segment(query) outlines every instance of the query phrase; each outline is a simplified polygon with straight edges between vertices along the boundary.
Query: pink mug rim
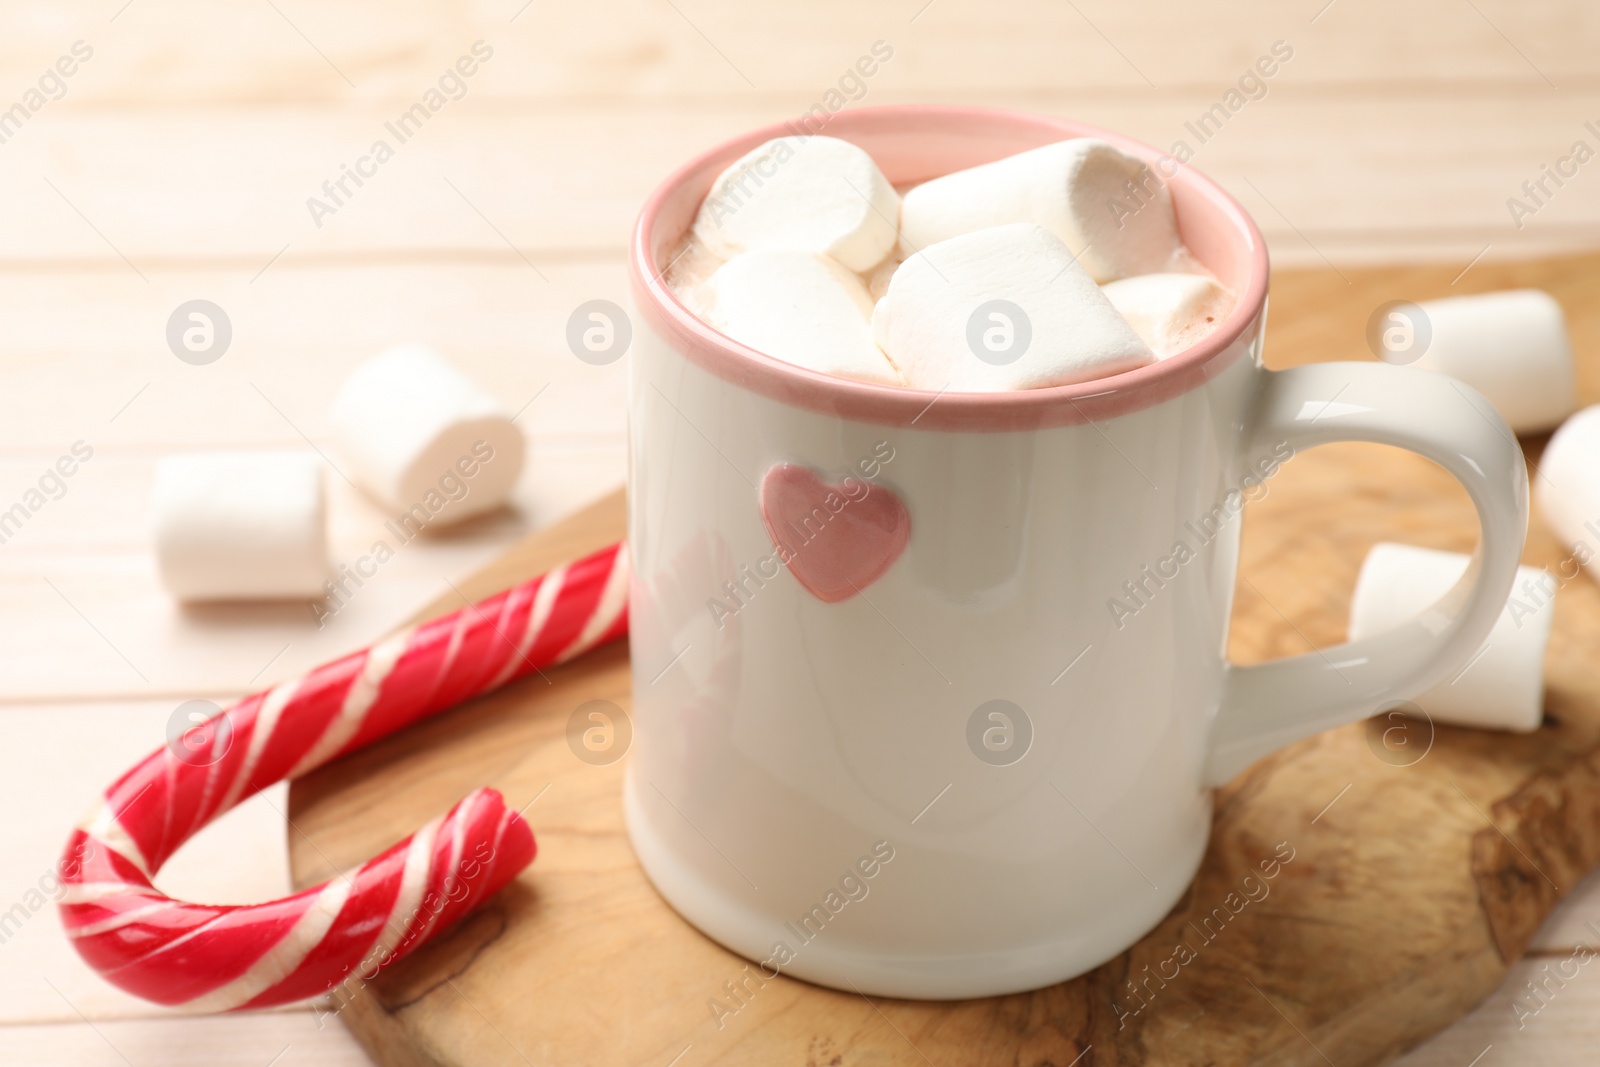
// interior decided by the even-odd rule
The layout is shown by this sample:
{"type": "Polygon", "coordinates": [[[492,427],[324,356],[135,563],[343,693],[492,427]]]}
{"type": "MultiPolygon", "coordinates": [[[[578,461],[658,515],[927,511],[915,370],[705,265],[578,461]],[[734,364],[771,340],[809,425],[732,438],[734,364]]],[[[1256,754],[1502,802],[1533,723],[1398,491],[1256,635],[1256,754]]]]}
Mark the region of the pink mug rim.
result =
{"type": "MultiPolygon", "coordinates": [[[[1236,306],[1218,327],[1198,343],[1166,359],[1133,370],[1071,385],[1002,393],[937,392],[873,384],[826,375],[766,355],[718,332],[683,305],[667,286],[657,256],[656,230],[664,212],[686,184],[709,182],[737,158],[770,139],[807,132],[792,121],[752,130],[699,154],[669,175],[646,199],[634,227],[628,255],[628,272],[635,309],[647,322],[699,366],[734,384],[797,406],[876,424],[934,430],[996,431],[1077,424],[1139,411],[1200,386],[1252,348],[1267,296],[1270,267],[1265,241],[1252,218],[1230,193],[1185,162],[1171,175],[1158,171],[1169,186],[1182,186],[1188,203],[1202,203],[1223,223],[1222,230],[1248,265],[1246,284],[1236,287],[1236,306]]],[[[853,141],[852,135],[925,129],[934,134],[941,123],[988,123],[1041,134],[1101,138],[1155,166],[1173,157],[1145,143],[1085,123],[1013,110],[947,105],[891,105],[845,110],[830,116],[823,134],[853,141]]]]}

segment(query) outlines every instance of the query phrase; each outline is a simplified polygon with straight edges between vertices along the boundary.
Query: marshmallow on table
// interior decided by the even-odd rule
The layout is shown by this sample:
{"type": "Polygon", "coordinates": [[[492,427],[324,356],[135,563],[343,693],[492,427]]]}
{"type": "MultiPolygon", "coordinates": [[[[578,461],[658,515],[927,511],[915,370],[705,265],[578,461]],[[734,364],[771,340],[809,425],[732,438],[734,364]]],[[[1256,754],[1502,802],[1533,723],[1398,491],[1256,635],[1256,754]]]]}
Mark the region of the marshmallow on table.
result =
{"type": "Polygon", "coordinates": [[[521,433],[500,403],[431,350],[420,346],[407,346],[386,351],[362,364],[344,381],[329,412],[340,452],[348,463],[348,473],[381,503],[412,516],[421,525],[454,523],[502,505],[510,495],[523,466],[524,445],[521,433]]]}
{"type": "Polygon", "coordinates": [[[324,494],[319,458],[289,453],[220,453],[177,456],[159,462],[153,496],[154,538],[161,581],[171,594],[185,601],[249,599],[309,598],[321,597],[328,570],[324,494]]]}
{"type": "Polygon", "coordinates": [[[827,374],[882,384],[902,384],[896,369],[873,341],[869,320],[873,304],[860,278],[829,258],[802,251],[779,249],[744,253],[722,265],[699,288],[696,299],[708,323],[735,340],[775,358],[827,374]]]}
{"type": "MultiPolygon", "coordinates": [[[[1519,567],[1511,597],[1479,654],[1459,673],[1411,700],[1434,720],[1460,725],[1527,732],[1537,729],[1543,716],[1543,660],[1554,612],[1555,581],[1536,567],[1519,567]]],[[[1392,629],[1429,609],[1466,573],[1470,556],[1393,543],[1379,543],[1368,554],[1357,582],[1350,609],[1349,638],[1356,640],[1392,629]]]]}
{"type": "Polygon", "coordinates": [[[1575,409],[1575,371],[1563,313],[1558,303],[1544,291],[1526,289],[1421,302],[1417,305],[1426,317],[1427,347],[1413,365],[1452,376],[1482,393],[1516,433],[1536,433],[1555,426],[1575,409]]]}
{"type": "Polygon", "coordinates": [[[1107,283],[1101,288],[1105,295],[1159,359],[1165,359],[1199,342],[1225,318],[1234,305],[1231,293],[1209,276],[1189,273],[1157,273],[1130,277],[1107,283]]]}
{"type": "Polygon", "coordinates": [[[784,137],[765,143],[739,159],[717,178],[700,207],[693,230],[708,249],[725,259],[754,250],[793,249],[827,255],[853,271],[866,272],[880,262],[896,244],[900,199],[869,154],[853,144],[832,137],[784,137]]]}
{"type": "Polygon", "coordinates": [[[904,193],[900,219],[902,242],[914,251],[959,235],[1011,223],[1033,223],[1049,229],[1069,247],[1096,282],[1181,268],[1189,262],[1177,231],[1170,193],[1144,162],[1098,139],[1082,138],[1060,142],[930,180],[904,193]]]}
{"type": "Polygon", "coordinates": [[[1600,580],[1600,404],[1582,410],[1562,424],[1549,441],[1539,462],[1539,476],[1533,479],[1537,506],[1546,523],[1559,540],[1572,551],[1572,559],[1600,580]]]}
{"type": "Polygon", "coordinates": [[[909,257],[893,275],[886,294],[873,310],[873,337],[913,389],[987,392],[1065,385],[1126,371],[1153,362],[1153,354],[1056,236],[1037,224],[1016,224],[978,231],[934,244],[909,257]]]}

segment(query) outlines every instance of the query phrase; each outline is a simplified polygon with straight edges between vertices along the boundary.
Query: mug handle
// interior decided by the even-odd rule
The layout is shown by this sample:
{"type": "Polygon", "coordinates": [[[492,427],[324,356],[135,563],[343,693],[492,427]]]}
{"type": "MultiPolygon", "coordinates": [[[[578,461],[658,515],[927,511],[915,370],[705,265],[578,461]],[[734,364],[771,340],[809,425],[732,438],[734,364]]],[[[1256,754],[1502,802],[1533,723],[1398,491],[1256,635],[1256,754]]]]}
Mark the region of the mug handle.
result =
{"type": "Polygon", "coordinates": [[[1206,786],[1222,785],[1255,760],[1294,741],[1376,713],[1385,702],[1424,691],[1466,662],[1482,646],[1507,601],[1519,562],[1527,524],[1527,474],[1520,446],[1509,427],[1477,392],[1443,375],[1421,369],[1373,363],[1326,363],[1268,372],[1245,428],[1243,460],[1251,469],[1287,444],[1296,450],[1336,441],[1365,441],[1399,446],[1438,463],[1463,485],[1478,511],[1481,539],[1466,573],[1446,595],[1421,615],[1392,631],[1315,652],[1249,666],[1226,665],[1218,712],[1211,727],[1204,776],[1206,786]]]}

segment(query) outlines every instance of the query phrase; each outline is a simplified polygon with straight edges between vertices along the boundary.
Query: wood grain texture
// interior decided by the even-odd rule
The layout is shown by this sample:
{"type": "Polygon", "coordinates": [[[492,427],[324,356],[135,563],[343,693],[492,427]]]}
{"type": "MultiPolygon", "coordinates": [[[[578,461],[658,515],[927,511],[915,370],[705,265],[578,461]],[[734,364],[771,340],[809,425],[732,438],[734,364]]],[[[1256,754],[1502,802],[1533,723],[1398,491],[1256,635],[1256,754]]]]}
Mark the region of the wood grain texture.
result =
{"type": "MultiPolygon", "coordinates": [[[[897,49],[861,103],[935,101],[1023,107],[1093,120],[1160,142],[1222,91],[1275,38],[1293,42],[1296,59],[1197,159],[1258,214],[1279,263],[1340,266],[1379,260],[1454,262],[1430,277],[1439,290],[1489,242],[1487,261],[1594,245],[1600,232],[1600,186],[1588,169],[1520,232],[1511,229],[1502,201],[1600,115],[1594,54],[1600,10],[1587,0],[1413,0],[1402,8],[1356,0],[1074,0],[820,0],[801,6],[739,0],[616,0],[525,7],[525,0],[247,0],[15,0],[0,6],[0,107],[10,106],[78,38],[96,57],[0,153],[0,320],[6,324],[0,362],[0,492],[8,505],[67,442],[86,436],[105,462],[0,551],[4,806],[26,814],[26,831],[0,836],[0,908],[8,907],[54,858],[59,836],[125,761],[158,743],[167,691],[226,700],[292,641],[262,681],[361,646],[470,567],[466,545],[417,550],[324,631],[284,633],[269,609],[177,621],[147,562],[144,505],[150,462],[177,448],[307,446],[249,385],[252,380],[319,445],[326,394],[352,360],[394,339],[436,342],[514,407],[553,382],[523,420],[535,438],[520,520],[537,526],[617,481],[621,471],[621,394],[614,381],[568,376],[558,329],[577,300],[623,291],[619,239],[664,162],[815,102],[869,42],[882,37],[897,49]],[[351,208],[315,231],[303,199],[478,37],[495,46],[497,57],[351,208]],[[235,312],[235,352],[209,369],[176,366],[160,337],[173,305],[198,295],[235,312]],[[548,288],[442,181],[453,180],[552,280],[548,288]],[[49,577],[152,678],[149,688],[42,579],[49,577]],[[111,247],[44,183],[49,178],[117,248],[111,247]]],[[[287,1046],[277,1065],[366,1063],[341,1027],[285,1028],[284,1019],[122,1021],[143,1007],[96,983],[45,916],[0,949],[0,1057],[8,1064],[267,1064],[287,1046]]],[[[1406,1059],[1414,1067],[1498,1064],[1592,1065],[1600,990],[1590,967],[1524,1030],[1514,1022],[1508,998],[1544,964],[1527,959],[1483,1009],[1406,1059]]],[[[1357,304],[1317,301],[1348,286],[1332,274],[1292,301],[1296,275],[1277,280],[1271,359],[1359,355],[1357,304]]],[[[1350,542],[1302,598],[1308,572],[1255,558],[1254,583],[1319,642],[1337,638],[1360,546],[1350,542]]],[[[242,811],[214,850],[201,840],[162,875],[183,890],[182,865],[229,864],[240,900],[281,891],[244,873],[282,848],[283,830],[242,811]]],[[[1414,506],[1414,493],[1381,491],[1356,469],[1312,452],[1284,477],[1338,477],[1325,488],[1373,510],[1414,506]]],[[[1241,587],[1241,620],[1260,619],[1240,655],[1305,650],[1300,636],[1241,587]]],[[[1600,878],[1539,935],[1562,958],[1600,911],[1600,878]]],[[[335,544],[359,547],[371,515],[343,508],[335,488],[335,544]]],[[[1469,542],[1470,530],[1431,527],[1416,538],[1449,547],[1469,542]]],[[[1286,565],[1300,546],[1288,535],[1274,544],[1286,565]]],[[[504,1045],[480,1062],[523,1063],[504,1045]]]]}
{"type": "MultiPolygon", "coordinates": [[[[296,107],[154,109],[136,119],[90,106],[43,112],[5,145],[0,195],[14,210],[0,218],[0,270],[103,265],[123,274],[133,292],[162,271],[207,266],[242,289],[278,255],[272,271],[317,261],[364,267],[400,258],[443,266],[452,259],[486,259],[528,272],[528,261],[547,275],[601,254],[619,260],[639,206],[674,161],[685,160],[751,128],[795,119],[816,101],[815,93],[790,92],[769,97],[719,96],[690,104],[593,102],[556,109],[503,105],[471,95],[444,108],[403,145],[386,128],[405,104],[356,102],[324,109],[296,107]],[[334,203],[322,186],[369,152],[377,139],[387,140],[395,155],[359,188],[348,182],[334,214],[312,217],[309,198],[334,203]]],[[[874,88],[862,105],[947,102],[1027,110],[1102,125],[1168,150],[1181,138],[1194,150],[1192,164],[1234,193],[1256,217],[1276,254],[1344,266],[1365,248],[1396,252],[1435,248],[1428,260],[1467,260],[1492,243],[1491,258],[1526,256],[1530,247],[1593,247],[1600,236],[1600,184],[1584,168],[1518,227],[1505,204],[1580,139],[1600,146],[1585,122],[1600,124],[1600,85],[1549,99],[1522,93],[1467,96],[1400,86],[1339,98],[1295,88],[1292,63],[1260,100],[1251,101],[1201,144],[1189,127],[1227,92],[1227,82],[1148,95],[1016,90],[958,94],[874,88]]]]}
{"type": "Polygon", "coordinates": [[[330,1020],[320,1024],[311,1011],[295,1010],[206,1017],[168,1015],[146,1019],[102,1018],[95,1023],[75,1016],[71,1025],[12,1025],[4,1029],[4,1061],[8,1067],[128,1067],[155,1064],[171,1067],[370,1067],[370,1061],[330,1020]]]}
{"type": "Polygon", "coordinates": [[[931,92],[1044,87],[1124,94],[1229,82],[1275,38],[1290,39],[1303,50],[1304,80],[1344,92],[1405,81],[1550,93],[1594,77],[1590,44],[1600,32],[1600,17],[1581,0],[1517,4],[1510,0],[1413,0],[1400,18],[1386,5],[1262,0],[1195,0],[1182,4],[1120,4],[1112,0],[1010,0],[990,5],[920,0],[820,0],[802,7],[735,0],[603,0],[583,5],[527,7],[526,0],[357,0],[335,6],[295,0],[225,9],[201,0],[168,0],[119,12],[120,3],[19,1],[0,11],[0,65],[39,72],[81,36],[97,49],[68,98],[121,107],[206,99],[242,107],[279,100],[329,104],[352,99],[402,99],[419,91],[476,39],[488,40],[511,61],[489,92],[500,98],[550,103],[603,99],[693,99],[722,95],[825,90],[869,42],[886,38],[903,51],[903,62],[884,74],[899,88],[931,92]]]}
{"type": "MultiPolygon", "coordinates": [[[[779,978],[753,990],[733,1017],[714,1018],[709,1000],[732,1004],[725,983],[745,981],[744,963],[691,929],[650,890],[627,845],[618,801],[622,764],[596,768],[575,759],[563,736],[569,714],[590,698],[629,704],[625,650],[618,647],[472,704],[294,784],[291,868],[302,886],[373,853],[474,785],[491,783],[528,810],[542,849],[530,872],[456,932],[347,999],[338,1012],[381,1063],[448,1067],[525,1056],[531,1061],[683,1064],[960,1062],[1033,1065],[1378,1064],[1406,1051],[1468,1012],[1499,986],[1550,909],[1600,861],[1600,678],[1591,656],[1600,636],[1600,588],[1582,578],[1561,590],[1547,664],[1547,722],[1535,735],[1515,736],[1414,723],[1395,737],[1384,719],[1331,731],[1262,760],[1217,794],[1212,846],[1198,876],[1170,916],[1128,952],[1084,977],[1035,993],[948,1004],[874,1000],[779,978]]],[[[1342,641],[1350,588],[1368,545],[1389,538],[1466,551],[1477,535],[1468,499],[1430,462],[1382,446],[1346,445],[1318,449],[1292,460],[1248,510],[1230,655],[1251,662],[1342,641]]],[[[1460,268],[1287,274],[1275,280],[1272,364],[1359,357],[1366,317],[1383,300],[1540,283],[1566,302],[1580,351],[1594,352],[1600,314],[1574,298],[1600,278],[1600,256],[1559,262],[1483,266],[1456,280],[1460,268]]],[[[620,496],[533,538],[461,587],[480,596],[622,534],[620,496]]],[[[1535,521],[1525,561],[1554,567],[1566,554],[1535,521]]],[[[1591,400],[1599,384],[1588,361],[1582,393],[1591,400]]]]}

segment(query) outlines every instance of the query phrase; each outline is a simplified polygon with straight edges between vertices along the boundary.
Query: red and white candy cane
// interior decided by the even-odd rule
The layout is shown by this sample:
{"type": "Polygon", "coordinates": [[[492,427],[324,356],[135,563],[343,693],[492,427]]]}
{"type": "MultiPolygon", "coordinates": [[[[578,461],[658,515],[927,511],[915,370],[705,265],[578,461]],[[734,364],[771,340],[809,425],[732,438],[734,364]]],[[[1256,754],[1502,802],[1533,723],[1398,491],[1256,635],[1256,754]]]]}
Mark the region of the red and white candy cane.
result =
{"type": "Polygon", "coordinates": [[[71,835],[61,863],[63,923],[79,954],[108,981],[147,1000],[206,1012],[263,1007],[320,996],[354,973],[368,980],[378,969],[400,959],[494,894],[532,860],[536,848],[530,828],[494,789],[477,789],[444,815],[349,874],[275,902],[241,906],[207,906],[172,900],[150,881],[180,845],[211,820],[274,781],[296,777],[417,721],[541,668],[561,663],[626,633],[628,568],[625,544],[617,544],[440,619],[425,623],[240,702],[213,718],[214,759],[194,759],[163,746],[109,788],[99,808],[71,835]]]}

